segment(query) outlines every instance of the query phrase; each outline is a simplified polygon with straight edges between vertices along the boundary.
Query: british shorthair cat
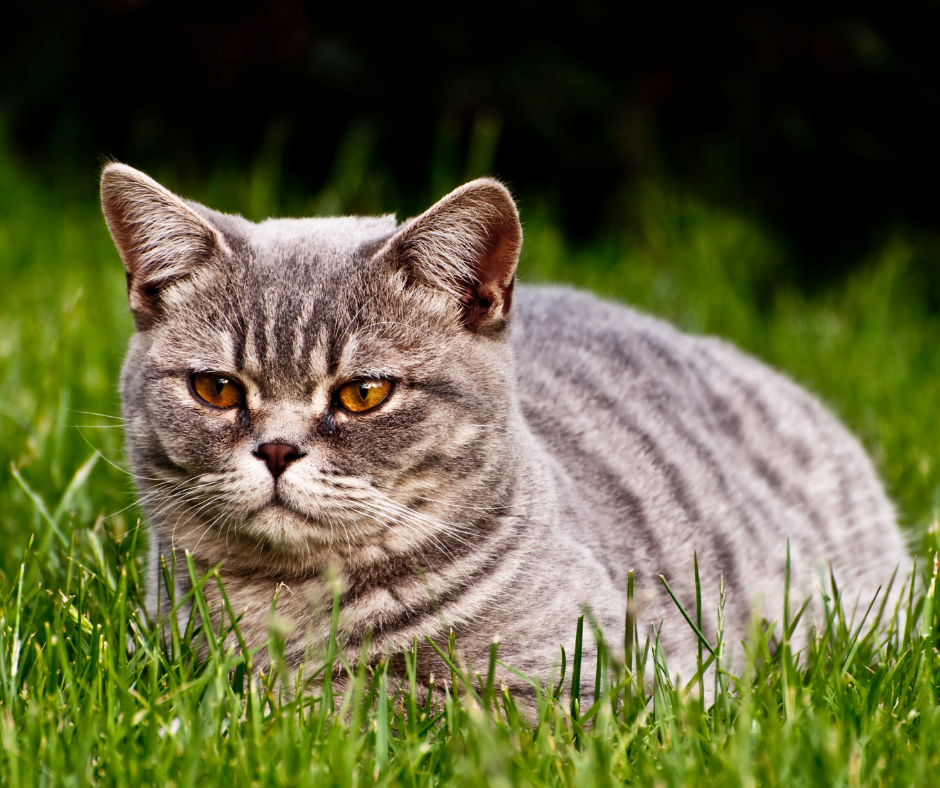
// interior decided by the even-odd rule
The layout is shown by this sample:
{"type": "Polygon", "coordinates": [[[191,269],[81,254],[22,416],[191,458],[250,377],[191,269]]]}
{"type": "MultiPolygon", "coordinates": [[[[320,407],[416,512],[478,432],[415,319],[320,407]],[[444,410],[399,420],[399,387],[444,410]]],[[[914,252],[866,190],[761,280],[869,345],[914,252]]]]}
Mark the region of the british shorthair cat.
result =
{"type": "MultiPolygon", "coordinates": [[[[657,627],[670,668],[688,678],[695,670],[696,639],[657,577],[664,575],[686,610],[695,610],[694,553],[701,569],[705,635],[713,640],[720,577],[726,586],[727,641],[742,637],[755,610],[774,620],[781,616],[788,539],[795,599],[809,595],[830,560],[847,606],[870,598],[910,561],[891,506],[863,448],[819,402],[789,380],[719,339],[686,335],[659,320],[566,288],[514,286],[523,230],[507,188],[492,179],[473,180],[416,217],[399,225],[393,216],[269,220],[258,224],[181,199],[138,170],[117,163],[106,166],[100,183],[104,215],[126,270],[130,306],[136,322],[121,380],[128,452],[151,533],[150,608],[169,610],[158,557],[183,568],[187,551],[200,572],[218,566],[249,647],[266,642],[274,595],[279,615],[296,625],[286,642],[286,659],[296,666],[329,629],[329,577],[339,573],[341,642],[352,659],[368,634],[372,659],[431,640],[444,644],[452,628],[462,657],[479,667],[498,636],[500,660],[546,682],[558,668],[560,642],[570,648],[577,618],[586,604],[612,643],[622,643],[628,571],[646,595],[638,620],[641,635],[657,627]]],[[[190,584],[184,568],[175,575],[179,600],[190,584]]],[[[222,604],[207,584],[212,616],[217,624],[222,604]]],[[[506,674],[518,694],[532,690],[506,674]]]]}

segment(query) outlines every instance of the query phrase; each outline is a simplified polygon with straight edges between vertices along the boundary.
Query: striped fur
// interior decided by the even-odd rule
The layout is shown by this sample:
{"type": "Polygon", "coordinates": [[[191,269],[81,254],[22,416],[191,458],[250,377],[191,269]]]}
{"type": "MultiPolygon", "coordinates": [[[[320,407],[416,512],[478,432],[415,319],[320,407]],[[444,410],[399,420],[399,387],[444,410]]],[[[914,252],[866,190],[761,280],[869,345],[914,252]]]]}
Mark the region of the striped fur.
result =
{"type": "MultiPolygon", "coordinates": [[[[811,594],[824,562],[830,560],[850,602],[866,602],[897,566],[907,573],[910,563],[890,505],[863,449],[818,402],[791,382],[719,340],[684,335],[662,322],[566,289],[521,288],[510,311],[521,230],[509,192],[492,180],[475,181],[445,198],[425,214],[398,227],[393,217],[278,220],[255,224],[183,201],[129,166],[109,165],[102,178],[102,206],[125,265],[137,323],[121,378],[128,451],[152,534],[151,608],[168,609],[157,556],[184,567],[187,550],[201,571],[218,565],[249,645],[265,641],[274,596],[280,616],[295,623],[286,650],[295,665],[325,634],[329,577],[341,578],[341,631],[351,657],[371,635],[371,659],[454,629],[464,657],[479,666],[497,635],[503,660],[547,680],[557,667],[559,642],[570,646],[576,617],[587,603],[613,642],[622,642],[627,573],[634,569],[642,592],[641,632],[658,625],[671,667],[689,676],[695,641],[656,577],[664,574],[688,609],[694,609],[693,552],[698,552],[706,612],[716,610],[719,576],[728,588],[726,613],[731,641],[743,635],[756,604],[770,619],[780,616],[787,540],[791,543],[795,597],[811,594]],[[191,393],[190,374],[211,371],[240,380],[246,390],[245,408],[213,411],[191,393]],[[362,377],[392,380],[392,394],[374,411],[354,415],[336,405],[337,387],[362,377]],[[276,479],[253,452],[268,442],[290,443],[303,453],[276,479]]],[[[716,616],[708,614],[705,634],[714,636],[716,616]]]]}

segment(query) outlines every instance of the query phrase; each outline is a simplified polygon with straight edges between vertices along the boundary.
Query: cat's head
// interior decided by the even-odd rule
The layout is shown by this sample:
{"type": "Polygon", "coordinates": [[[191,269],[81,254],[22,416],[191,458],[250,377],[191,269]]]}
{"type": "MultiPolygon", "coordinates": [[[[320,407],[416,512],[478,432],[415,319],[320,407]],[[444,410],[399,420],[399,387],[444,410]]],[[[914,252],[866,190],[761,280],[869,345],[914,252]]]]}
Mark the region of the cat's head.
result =
{"type": "Polygon", "coordinates": [[[110,164],[101,176],[104,217],[126,268],[130,305],[137,325],[122,376],[127,445],[145,511],[161,545],[187,549],[205,561],[289,574],[322,566],[328,561],[359,564],[465,544],[508,496],[515,449],[507,434],[517,411],[507,328],[522,230],[508,190],[494,180],[476,180],[456,190],[420,216],[397,227],[393,217],[268,220],[259,225],[182,200],[144,174],[121,164],[110,164]]]}

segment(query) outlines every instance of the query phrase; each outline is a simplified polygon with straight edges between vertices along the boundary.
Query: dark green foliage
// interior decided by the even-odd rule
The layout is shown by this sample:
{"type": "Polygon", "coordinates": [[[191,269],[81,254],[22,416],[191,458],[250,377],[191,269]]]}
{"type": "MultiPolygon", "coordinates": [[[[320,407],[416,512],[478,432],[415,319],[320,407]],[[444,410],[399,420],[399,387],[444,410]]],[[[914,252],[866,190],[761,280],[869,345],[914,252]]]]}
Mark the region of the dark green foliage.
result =
{"type": "Polygon", "coordinates": [[[828,281],[896,221],[921,226],[937,240],[940,116],[940,67],[935,44],[940,8],[933,2],[763,3],[686,4],[681,10],[658,2],[623,5],[606,0],[566,3],[550,14],[532,0],[439,4],[433,14],[406,13],[392,4],[377,4],[352,15],[346,7],[292,0],[247,0],[213,3],[45,0],[39,3],[4,3],[0,28],[0,112],[12,139],[33,161],[86,162],[106,153],[148,170],[166,163],[198,178],[226,161],[241,169],[263,149],[278,148],[291,181],[313,192],[330,177],[336,147],[358,147],[371,161],[362,171],[374,192],[376,176],[384,175],[403,197],[385,202],[401,209],[443,164],[475,176],[491,169],[529,200],[551,188],[566,226],[584,239],[600,228],[622,227],[622,195],[643,179],[668,174],[697,193],[761,216],[801,252],[793,257],[803,281],[828,281]]]}

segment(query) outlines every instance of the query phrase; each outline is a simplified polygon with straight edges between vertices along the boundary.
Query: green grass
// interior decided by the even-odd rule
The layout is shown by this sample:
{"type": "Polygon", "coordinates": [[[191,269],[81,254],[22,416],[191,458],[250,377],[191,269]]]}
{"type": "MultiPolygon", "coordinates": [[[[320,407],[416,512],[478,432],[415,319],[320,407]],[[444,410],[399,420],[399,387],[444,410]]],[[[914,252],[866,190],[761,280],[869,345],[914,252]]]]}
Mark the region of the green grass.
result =
{"type": "MultiPolygon", "coordinates": [[[[597,670],[569,653],[566,676],[540,697],[537,723],[529,723],[490,675],[440,677],[434,705],[420,708],[407,682],[391,700],[386,692],[395,680],[383,670],[353,672],[353,690],[333,703],[303,693],[293,699],[277,675],[246,682],[251,654],[223,651],[209,635],[209,656],[200,659],[181,639],[165,649],[142,622],[139,553],[144,540],[122,458],[116,381],[131,323],[125,308],[123,273],[96,206],[96,173],[90,166],[82,181],[24,173],[0,148],[0,611],[0,779],[6,785],[329,784],[608,785],[795,785],[928,784],[939,782],[938,639],[940,611],[933,598],[937,572],[928,556],[928,582],[873,632],[832,612],[800,661],[785,645],[798,613],[784,610],[772,634],[755,626],[742,676],[722,675],[712,705],[703,705],[699,683],[674,689],[655,643],[639,632],[628,667],[608,656],[601,695],[571,703],[573,677],[597,670]]],[[[918,248],[900,232],[849,277],[808,295],[792,284],[784,248],[752,221],[682,196],[662,185],[646,184],[635,195],[632,230],[579,248],[565,242],[541,205],[523,205],[527,237],[521,272],[524,281],[568,281],[623,299],[690,329],[726,335],[815,390],[859,434],[875,457],[907,528],[925,555],[936,551],[940,437],[934,404],[940,401],[940,326],[916,263],[918,248]]],[[[298,213],[324,206],[370,208],[370,179],[342,162],[328,190],[307,200],[281,189],[277,168],[263,161],[248,175],[218,174],[206,184],[189,184],[189,194],[258,219],[270,212],[298,213]]],[[[588,618],[582,637],[595,637],[588,618]]],[[[277,632],[268,647],[278,654],[277,632]]]]}

